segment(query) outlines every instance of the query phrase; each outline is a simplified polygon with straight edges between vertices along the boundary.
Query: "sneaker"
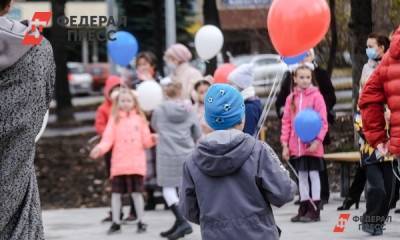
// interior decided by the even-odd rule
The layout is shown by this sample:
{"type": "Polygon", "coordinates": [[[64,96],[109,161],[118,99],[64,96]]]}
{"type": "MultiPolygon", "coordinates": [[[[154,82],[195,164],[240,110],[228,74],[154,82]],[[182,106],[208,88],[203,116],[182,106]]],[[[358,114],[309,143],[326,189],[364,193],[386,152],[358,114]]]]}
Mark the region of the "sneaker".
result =
{"type": "Polygon", "coordinates": [[[137,226],[138,226],[137,229],[137,233],[143,233],[147,231],[147,229],[148,225],[144,223],[143,223],[140,221],[137,226]]]}
{"type": "Polygon", "coordinates": [[[114,223],[113,223],[107,233],[109,235],[121,232],[121,228],[120,224],[114,223]]]}

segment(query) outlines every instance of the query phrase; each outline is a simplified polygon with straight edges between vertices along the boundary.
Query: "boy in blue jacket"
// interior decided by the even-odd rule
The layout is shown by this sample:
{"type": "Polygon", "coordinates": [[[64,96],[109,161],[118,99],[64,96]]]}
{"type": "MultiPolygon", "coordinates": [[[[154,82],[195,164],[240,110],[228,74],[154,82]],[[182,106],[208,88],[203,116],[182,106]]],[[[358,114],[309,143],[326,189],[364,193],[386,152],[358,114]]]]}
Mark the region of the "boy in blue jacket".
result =
{"type": "Polygon", "coordinates": [[[246,239],[259,240],[278,239],[279,235],[270,204],[280,207],[293,199],[296,189],[296,185],[290,178],[288,172],[284,169],[275,153],[267,144],[257,140],[251,136],[242,132],[244,122],[245,108],[243,98],[237,90],[226,84],[215,84],[208,90],[205,100],[205,117],[209,126],[215,130],[201,140],[191,156],[184,164],[184,170],[181,191],[180,207],[185,217],[190,221],[201,225],[202,240],[241,240],[246,239]]]}

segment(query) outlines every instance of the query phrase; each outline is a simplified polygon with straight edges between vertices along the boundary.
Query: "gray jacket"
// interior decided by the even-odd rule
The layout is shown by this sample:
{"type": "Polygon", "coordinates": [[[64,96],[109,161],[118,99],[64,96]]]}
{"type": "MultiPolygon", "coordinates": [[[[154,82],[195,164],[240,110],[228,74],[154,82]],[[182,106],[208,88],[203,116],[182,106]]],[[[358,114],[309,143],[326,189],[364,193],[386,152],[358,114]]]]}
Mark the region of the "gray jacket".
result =
{"type": "Polygon", "coordinates": [[[187,105],[182,101],[178,101],[168,100],[153,112],[151,123],[152,128],[159,134],[159,142],[157,145],[156,164],[157,174],[157,181],[160,186],[165,187],[179,187],[182,179],[182,170],[183,162],[188,159],[195,146],[195,142],[201,137],[201,131],[196,114],[192,108],[187,105]]]}
{"type": "Polygon", "coordinates": [[[266,144],[256,140],[249,135],[237,130],[225,130],[213,132],[200,141],[191,158],[184,163],[183,178],[180,197],[180,207],[185,216],[190,221],[201,225],[202,240],[274,240],[279,238],[274,218],[270,204],[280,207],[293,199],[296,189],[296,185],[290,178],[287,171],[282,166],[278,158],[271,148],[266,144]],[[261,158],[261,169],[262,187],[267,192],[266,197],[269,202],[265,201],[255,181],[257,169],[257,161],[261,158]]]}
{"type": "Polygon", "coordinates": [[[45,114],[49,107],[55,78],[55,67],[52,48],[48,41],[43,39],[41,45],[33,46],[22,46],[22,40],[26,31],[32,29],[25,25],[0,16],[0,149],[0,240],[44,240],[38,187],[34,168],[35,142],[35,137],[39,133],[45,114]]]}

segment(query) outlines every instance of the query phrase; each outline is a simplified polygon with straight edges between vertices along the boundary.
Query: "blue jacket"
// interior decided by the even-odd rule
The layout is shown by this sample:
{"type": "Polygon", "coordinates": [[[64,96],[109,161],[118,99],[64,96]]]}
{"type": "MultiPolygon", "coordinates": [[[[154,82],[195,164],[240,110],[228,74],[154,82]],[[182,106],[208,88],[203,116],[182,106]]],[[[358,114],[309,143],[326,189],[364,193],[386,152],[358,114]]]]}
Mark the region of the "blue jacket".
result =
{"type": "Polygon", "coordinates": [[[243,131],[244,133],[248,133],[250,135],[254,135],[257,125],[262,113],[262,106],[261,102],[258,97],[254,97],[246,100],[245,101],[245,125],[243,131]]]}
{"type": "Polygon", "coordinates": [[[279,240],[278,232],[270,204],[280,207],[293,199],[296,188],[296,184],[291,180],[287,171],[282,167],[278,158],[269,146],[238,130],[231,129],[212,132],[202,139],[193,153],[191,158],[184,163],[183,179],[180,197],[180,208],[185,217],[190,221],[200,225],[203,240],[279,240]],[[257,163],[260,158],[260,170],[261,184],[260,188],[256,183],[257,163]],[[262,186],[264,195],[259,191],[262,186]]]}

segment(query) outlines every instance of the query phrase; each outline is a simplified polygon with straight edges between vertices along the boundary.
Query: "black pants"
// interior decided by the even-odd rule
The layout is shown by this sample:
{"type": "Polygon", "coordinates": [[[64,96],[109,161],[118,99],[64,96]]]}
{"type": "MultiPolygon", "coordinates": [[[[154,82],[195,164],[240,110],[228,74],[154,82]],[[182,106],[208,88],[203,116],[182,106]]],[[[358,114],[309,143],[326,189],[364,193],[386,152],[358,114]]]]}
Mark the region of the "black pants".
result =
{"type": "Polygon", "coordinates": [[[384,224],[384,219],[388,216],[390,208],[390,203],[394,201],[395,196],[396,184],[396,179],[393,173],[392,166],[392,162],[385,162],[383,163],[379,163],[366,166],[367,187],[366,192],[366,211],[363,217],[363,223],[374,224],[384,224]]]}
{"type": "Polygon", "coordinates": [[[353,181],[350,187],[348,196],[347,197],[352,199],[356,201],[359,201],[362,193],[364,190],[366,182],[367,182],[366,169],[364,168],[359,165],[356,170],[356,173],[353,181]]]}
{"type": "Polygon", "coordinates": [[[321,189],[321,200],[323,200],[328,201],[330,196],[330,187],[329,183],[328,174],[327,168],[326,161],[323,161],[324,165],[324,170],[319,172],[320,177],[321,189]]]}

